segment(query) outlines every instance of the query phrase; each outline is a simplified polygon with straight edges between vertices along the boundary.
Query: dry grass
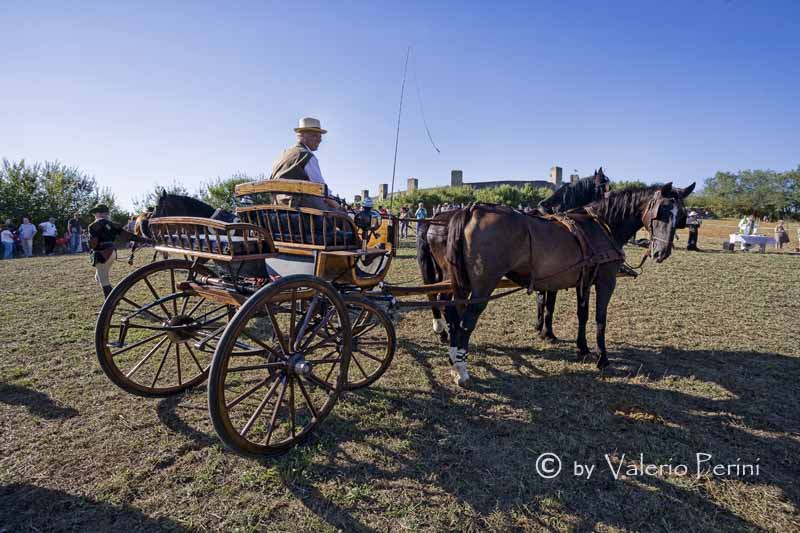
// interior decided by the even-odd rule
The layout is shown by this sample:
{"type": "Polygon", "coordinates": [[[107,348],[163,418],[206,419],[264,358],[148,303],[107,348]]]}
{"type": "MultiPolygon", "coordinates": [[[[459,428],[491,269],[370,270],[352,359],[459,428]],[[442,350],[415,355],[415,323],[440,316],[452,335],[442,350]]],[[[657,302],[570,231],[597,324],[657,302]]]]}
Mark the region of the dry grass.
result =
{"type": "MultiPolygon", "coordinates": [[[[101,302],[85,257],[55,257],[0,262],[2,353],[0,363],[0,531],[64,529],[151,530],[159,527],[194,530],[575,530],[795,530],[800,527],[800,406],[797,322],[800,311],[800,257],[784,254],[729,254],[718,251],[726,230],[708,222],[701,230],[700,253],[677,252],[663,265],[648,264],[638,280],[621,280],[611,305],[608,337],[612,366],[601,375],[590,362],[576,361],[574,294],[561,293],[555,331],[566,340],[553,347],[534,339],[532,300],[518,295],[491,304],[473,337],[474,388],[465,392],[453,386],[444,351],[431,332],[428,312],[405,315],[398,325],[399,348],[393,368],[375,386],[341,400],[312,443],[275,460],[253,461],[222,450],[207,418],[205,387],[162,401],[132,397],[115,388],[98,368],[92,343],[94,319],[101,302]],[[643,453],[645,463],[693,465],[697,452],[712,453],[717,463],[759,463],[760,476],[661,474],[613,479],[603,455],[633,465],[643,453]],[[536,474],[535,459],[545,450],[561,455],[565,470],[549,481],[536,474]],[[572,476],[573,461],[597,465],[591,480],[572,476]]],[[[405,247],[391,275],[396,282],[415,278],[413,249],[405,247]]],[[[120,262],[113,273],[120,278],[129,268],[120,262]]],[[[632,262],[642,252],[630,248],[632,262]]]]}

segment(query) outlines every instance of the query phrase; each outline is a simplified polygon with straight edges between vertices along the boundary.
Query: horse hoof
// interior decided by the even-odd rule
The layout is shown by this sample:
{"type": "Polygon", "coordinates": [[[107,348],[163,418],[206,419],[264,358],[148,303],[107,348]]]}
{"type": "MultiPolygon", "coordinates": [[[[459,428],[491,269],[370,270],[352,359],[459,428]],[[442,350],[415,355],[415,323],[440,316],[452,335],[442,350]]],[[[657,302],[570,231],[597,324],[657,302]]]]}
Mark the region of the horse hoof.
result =
{"type": "Polygon", "coordinates": [[[596,364],[597,368],[601,370],[609,366],[610,363],[606,355],[602,355],[598,360],[596,364]]]}
{"type": "Polygon", "coordinates": [[[468,388],[469,384],[471,383],[471,379],[469,375],[464,376],[460,376],[457,372],[453,372],[454,381],[457,386],[461,388],[468,388]]]}
{"type": "Polygon", "coordinates": [[[588,349],[589,348],[579,347],[578,350],[578,354],[579,356],[584,358],[592,352],[588,349]]]}
{"type": "Polygon", "coordinates": [[[463,388],[467,387],[470,382],[470,376],[468,372],[466,362],[458,361],[453,363],[452,371],[455,382],[458,386],[463,388]]]}
{"type": "Polygon", "coordinates": [[[443,344],[448,344],[449,342],[449,338],[447,333],[445,332],[443,332],[439,334],[439,336],[440,342],[443,344]]]}
{"type": "Polygon", "coordinates": [[[550,344],[554,344],[558,343],[558,339],[555,335],[551,334],[547,334],[539,337],[546,342],[550,344]]]}

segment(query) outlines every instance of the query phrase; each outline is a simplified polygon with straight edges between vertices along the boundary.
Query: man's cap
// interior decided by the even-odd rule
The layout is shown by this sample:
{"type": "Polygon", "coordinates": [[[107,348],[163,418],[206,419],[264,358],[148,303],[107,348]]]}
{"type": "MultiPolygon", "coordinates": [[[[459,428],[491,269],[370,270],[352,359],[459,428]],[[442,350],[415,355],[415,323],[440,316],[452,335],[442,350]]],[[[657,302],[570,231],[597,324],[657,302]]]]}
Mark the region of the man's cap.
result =
{"type": "Polygon", "coordinates": [[[90,211],[91,214],[98,213],[109,213],[109,209],[107,205],[103,204],[96,204],[90,211]]]}
{"type": "Polygon", "coordinates": [[[365,197],[362,203],[362,207],[371,208],[374,206],[372,199],[368,197],[365,197]]]}
{"type": "Polygon", "coordinates": [[[317,133],[323,134],[327,133],[327,130],[321,128],[320,120],[310,117],[304,117],[299,120],[299,126],[293,130],[298,133],[306,131],[319,132],[317,133]]]}

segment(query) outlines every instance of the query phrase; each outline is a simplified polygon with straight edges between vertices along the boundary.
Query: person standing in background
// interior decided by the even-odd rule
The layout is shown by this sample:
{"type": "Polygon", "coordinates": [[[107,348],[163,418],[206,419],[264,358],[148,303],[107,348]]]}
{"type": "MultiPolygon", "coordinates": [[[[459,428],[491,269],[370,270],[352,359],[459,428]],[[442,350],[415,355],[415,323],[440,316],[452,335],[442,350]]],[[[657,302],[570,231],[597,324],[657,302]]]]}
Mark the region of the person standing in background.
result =
{"type": "Polygon", "coordinates": [[[5,226],[0,233],[0,242],[2,245],[2,259],[12,259],[13,255],[14,236],[9,226],[5,226]]]}
{"type": "Polygon", "coordinates": [[[69,220],[67,230],[69,238],[69,253],[75,254],[81,252],[81,232],[83,228],[80,219],[80,213],[75,213],[73,218],[69,220]]]}
{"type": "Polygon", "coordinates": [[[22,222],[18,230],[18,234],[20,239],[23,251],[25,257],[32,257],[33,253],[33,239],[38,231],[35,225],[31,224],[28,217],[23,217],[22,222]]]}
{"type": "Polygon", "coordinates": [[[688,251],[699,251],[697,246],[699,229],[702,222],[699,215],[696,211],[691,211],[687,217],[686,223],[689,233],[687,248],[688,251]]]}
{"type": "Polygon", "coordinates": [[[45,244],[45,254],[49,256],[53,255],[57,234],[57,228],[55,224],[55,219],[51,217],[48,221],[40,223],[39,226],[41,229],[45,244]]]}
{"type": "Polygon", "coordinates": [[[780,219],[777,224],[774,230],[775,236],[775,248],[783,250],[783,245],[789,243],[790,239],[788,233],[785,228],[784,220],[780,219]]]}
{"type": "Polygon", "coordinates": [[[400,221],[400,234],[401,238],[408,238],[408,229],[409,221],[408,223],[409,214],[409,210],[406,206],[402,206],[399,213],[400,221]]]}

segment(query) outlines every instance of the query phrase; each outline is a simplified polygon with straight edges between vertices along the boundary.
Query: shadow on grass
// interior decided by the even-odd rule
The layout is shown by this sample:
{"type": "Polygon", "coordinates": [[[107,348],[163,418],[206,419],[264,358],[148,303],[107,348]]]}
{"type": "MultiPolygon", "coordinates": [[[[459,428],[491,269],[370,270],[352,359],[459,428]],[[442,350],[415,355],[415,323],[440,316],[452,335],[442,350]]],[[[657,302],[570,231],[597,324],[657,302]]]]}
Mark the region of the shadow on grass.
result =
{"type": "Polygon", "coordinates": [[[86,497],[73,495],[57,490],[49,489],[27,484],[0,485],[0,530],[7,531],[150,531],[158,530],[188,531],[179,524],[166,518],[151,518],[137,509],[127,505],[120,506],[99,502],[86,497]]]}
{"type": "MultiPolygon", "coordinates": [[[[439,343],[417,343],[401,340],[399,346],[422,370],[425,383],[389,388],[380,385],[347,395],[319,428],[311,456],[300,447],[277,459],[259,461],[266,467],[277,466],[286,488],[310,511],[336,529],[368,530],[362,514],[383,514],[385,509],[369,509],[369,500],[354,507],[338,503],[320,492],[321,485],[336,480],[388,490],[391,498],[410,483],[415,497],[431,502],[454,498],[465,511],[455,528],[519,528],[509,517],[524,515],[526,527],[548,530],[554,522],[580,530],[607,527],[674,530],[699,529],[743,530],[761,527],[781,528],[798,521],[799,480],[800,388],[800,360],[775,354],[752,352],[687,351],[669,347],[614,346],[611,368],[599,373],[591,360],[576,371],[549,373],[537,365],[537,359],[563,360],[565,351],[509,350],[484,345],[471,362],[477,376],[469,392],[457,390],[445,376],[447,364],[439,343]],[[645,464],[689,466],[689,475],[636,475],[615,481],[605,455],[616,465],[624,458],[625,466],[637,461],[641,453],[645,464]],[[696,476],[696,453],[713,454],[712,464],[759,464],[759,476],[735,473],[696,476]],[[536,470],[536,458],[545,451],[559,454],[564,470],[554,479],[543,479],[536,470]],[[573,462],[596,466],[593,478],[573,476],[573,462]],[[761,500],[767,492],[783,503],[772,510],[761,500]],[[306,476],[293,474],[299,461],[306,476]]],[[[180,397],[159,403],[159,417],[172,429],[190,436],[197,447],[207,446],[216,439],[180,420],[180,397]]],[[[409,504],[406,511],[393,509],[393,516],[412,515],[421,528],[442,526],[447,518],[413,515],[417,506],[409,504]]]]}
{"type": "Polygon", "coordinates": [[[70,407],[62,407],[45,394],[26,387],[0,382],[0,403],[25,406],[34,415],[47,419],[70,418],[79,415],[78,411],[70,407]]]}
{"type": "MultiPolygon", "coordinates": [[[[276,458],[250,459],[266,468],[277,467],[285,487],[311,512],[337,530],[348,531],[371,531],[371,529],[356,519],[350,512],[322,494],[319,490],[312,485],[304,482],[302,475],[298,476],[297,472],[306,469],[303,447],[299,453],[290,453],[276,458]]],[[[197,428],[186,419],[198,420],[198,416],[207,418],[206,387],[200,387],[159,401],[157,411],[160,421],[171,430],[189,438],[190,442],[181,446],[156,464],[154,468],[163,469],[172,466],[180,457],[189,452],[221,444],[211,429],[207,432],[197,428]]],[[[317,442],[319,435],[312,435],[304,446],[312,446],[317,442]]],[[[349,421],[333,420],[333,425],[347,424],[349,421]]],[[[323,427],[330,424],[331,416],[323,422],[323,427]]]]}

